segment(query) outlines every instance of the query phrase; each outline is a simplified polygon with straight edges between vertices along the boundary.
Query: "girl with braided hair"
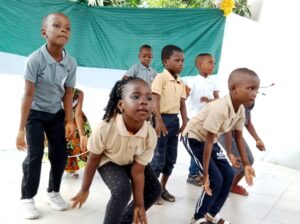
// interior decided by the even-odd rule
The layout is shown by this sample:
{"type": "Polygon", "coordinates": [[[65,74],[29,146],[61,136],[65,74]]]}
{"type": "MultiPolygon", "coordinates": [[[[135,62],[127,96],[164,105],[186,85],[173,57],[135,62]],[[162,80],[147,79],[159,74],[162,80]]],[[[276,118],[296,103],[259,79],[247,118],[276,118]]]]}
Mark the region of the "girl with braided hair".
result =
{"type": "Polygon", "coordinates": [[[152,92],[147,82],[139,78],[130,77],[126,80],[117,81],[110,93],[103,120],[93,133],[89,139],[87,147],[89,151],[89,155],[84,174],[81,188],[77,195],[71,199],[73,203],[72,207],[81,206],[86,201],[89,194],[89,189],[96,169],[111,192],[111,197],[107,205],[103,224],[133,224],[146,224],[147,220],[145,211],[150,208],[159,197],[161,193],[160,185],[153,171],[149,165],[153,155],[157,140],[155,131],[147,121],[152,111],[152,92]],[[128,204],[131,197],[131,192],[133,192],[133,201],[128,204]]]}

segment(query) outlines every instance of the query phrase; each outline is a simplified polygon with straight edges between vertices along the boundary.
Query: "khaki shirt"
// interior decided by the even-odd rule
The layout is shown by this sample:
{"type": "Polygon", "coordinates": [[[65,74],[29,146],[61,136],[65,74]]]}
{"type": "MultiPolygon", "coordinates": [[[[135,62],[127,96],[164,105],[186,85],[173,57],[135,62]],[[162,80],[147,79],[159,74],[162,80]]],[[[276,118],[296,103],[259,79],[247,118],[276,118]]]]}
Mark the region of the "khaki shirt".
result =
{"type": "Polygon", "coordinates": [[[115,118],[113,118],[108,122],[102,121],[99,125],[92,133],[89,139],[87,147],[89,151],[95,154],[104,154],[100,162],[99,166],[101,166],[110,161],[111,161],[119,165],[124,165],[131,164],[135,161],[143,165],[147,165],[151,161],[157,141],[157,136],[155,131],[149,123],[145,121],[143,125],[137,133],[133,135],[128,132],[124,123],[122,116],[118,114],[115,118]]]}
{"type": "Polygon", "coordinates": [[[179,78],[175,79],[165,68],[164,71],[156,76],[153,82],[152,83],[152,92],[156,94],[160,95],[160,113],[163,114],[175,114],[179,113],[180,108],[180,104],[181,98],[185,99],[186,97],[185,84],[179,78]]]}
{"type": "Polygon", "coordinates": [[[184,135],[188,134],[188,138],[193,138],[198,140],[204,142],[206,141],[207,131],[211,132],[217,135],[214,141],[216,143],[218,137],[222,134],[234,129],[242,131],[244,126],[245,120],[245,109],[243,105],[241,105],[236,113],[235,113],[230,96],[229,95],[209,103],[189,121],[186,128],[184,129],[183,134],[184,135]]]}

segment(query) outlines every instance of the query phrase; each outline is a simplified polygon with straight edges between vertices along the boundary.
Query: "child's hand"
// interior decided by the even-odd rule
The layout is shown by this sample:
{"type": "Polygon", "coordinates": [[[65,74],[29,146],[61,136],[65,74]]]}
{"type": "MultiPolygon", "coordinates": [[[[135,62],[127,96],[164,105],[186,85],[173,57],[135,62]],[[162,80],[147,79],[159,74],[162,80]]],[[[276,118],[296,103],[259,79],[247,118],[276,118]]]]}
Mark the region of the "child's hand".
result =
{"type": "Polygon", "coordinates": [[[168,134],[167,127],[166,129],[165,125],[163,121],[156,121],[155,131],[156,131],[158,137],[162,136],[160,135],[166,136],[168,134]]]}
{"type": "Polygon", "coordinates": [[[188,123],[183,123],[178,132],[177,136],[182,133],[185,128],[187,124],[188,123]]]}
{"type": "Polygon", "coordinates": [[[75,130],[75,126],[74,123],[67,123],[65,126],[65,137],[68,141],[72,135],[73,134],[75,130]]]}
{"type": "Polygon", "coordinates": [[[200,100],[201,104],[203,102],[207,102],[208,104],[209,100],[208,97],[201,97],[200,100]]]}
{"type": "Polygon", "coordinates": [[[149,223],[147,221],[145,209],[144,207],[135,207],[134,210],[134,215],[133,224],[145,224],[149,223]]]}
{"type": "Polygon", "coordinates": [[[16,141],[16,145],[17,149],[21,151],[25,151],[27,149],[27,145],[25,139],[25,130],[21,131],[19,131],[17,137],[16,141]]]}
{"type": "Polygon", "coordinates": [[[248,165],[244,167],[245,177],[246,181],[249,186],[252,186],[253,184],[253,179],[255,176],[255,172],[253,168],[251,167],[253,166],[248,165]]]}
{"type": "Polygon", "coordinates": [[[85,203],[88,197],[89,193],[89,191],[84,191],[80,190],[77,194],[77,195],[72,198],[71,197],[71,201],[73,201],[72,208],[75,208],[78,204],[80,209],[83,204],[84,203],[85,203]]]}
{"type": "Polygon", "coordinates": [[[261,151],[265,151],[265,146],[261,139],[257,139],[256,142],[256,147],[261,151]]]}
{"type": "Polygon", "coordinates": [[[233,167],[237,168],[241,167],[242,163],[241,165],[241,159],[240,157],[236,157],[231,153],[227,153],[227,155],[233,167]]]}
{"type": "Polygon", "coordinates": [[[203,181],[203,186],[204,190],[206,193],[207,194],[210,196],[212,196],[212,191],[210,187],[208,186],[210,185],[209,180],[209,176],[208,175],[204,175],[203,177],[204,183],[203,181]]]}

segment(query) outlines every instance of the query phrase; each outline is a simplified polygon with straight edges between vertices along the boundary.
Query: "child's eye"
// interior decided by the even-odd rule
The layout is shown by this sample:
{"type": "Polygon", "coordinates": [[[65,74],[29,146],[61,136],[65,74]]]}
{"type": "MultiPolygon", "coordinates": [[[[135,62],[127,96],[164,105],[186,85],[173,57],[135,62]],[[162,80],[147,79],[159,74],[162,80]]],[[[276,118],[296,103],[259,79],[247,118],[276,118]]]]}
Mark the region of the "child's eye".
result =
{"type": "Polygon", "coordinates": [[[147,99],[148,101],[152,101],[152,96],[148,96],[147,99]]]}
{"type": "Polygon", "coordinates": [[[71,28],[69,27],[66,28],[67,31],[71,31],[71,28]]]}
{"type": "Polygon", "coordinates": [[[131,96],[132,99],[139,99],[139,96],[135,95],[131,96]]]}
{"type": "Polygon", "coordinates": [[[60,28],[60,25],[58,24],[54,24],[52,25],[56,28],[60,28]]]}

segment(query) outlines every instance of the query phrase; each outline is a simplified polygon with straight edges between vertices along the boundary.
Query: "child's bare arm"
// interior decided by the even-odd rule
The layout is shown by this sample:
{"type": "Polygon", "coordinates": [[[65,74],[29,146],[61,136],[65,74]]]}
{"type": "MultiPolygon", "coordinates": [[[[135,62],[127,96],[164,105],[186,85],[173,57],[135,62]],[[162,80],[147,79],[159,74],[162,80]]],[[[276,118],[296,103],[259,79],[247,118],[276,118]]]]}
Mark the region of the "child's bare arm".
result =
{"type": "Polygon", "coordinates": [[[246,127],[251,136],[253,137],[256,142],[256,146],[259,150],[263,151],[265,150],[265,146],[263,142],[258,135],[251,120],[251,114],[248,120],[248,122],[246,126],[246,127]]]}
{"type": "Polygon", "coordinates": [[[73,91],[72,87],[65,87],[65,94],[63,98],[63,102],[64,106],[66,120],[65,135],[66,139],[69,139],[70,137],[73,133],[75,129],[73,121],[72,108],[72,101],[73,91]]]}
{"type": "Polygon", "coordinates": [[[186,126],[186,125],[188,121],[186,108],[185,99],[181,98],[180,103],[180,112],[182,120],[182,125],[180,129],[178,134],[181,133],[182,133],[182,132],[186,126]]]}
{"type": "Polygon", "coordinates": [[[72,208],[75,208],[78,204],[79,206],[80,209],[82,205],[86,201],[89,193],[89,189],[93,179],[95,172],[97,169],[100,163],[102,156],[102,154],[98,155],[90,152],[89,155],[88,159],[84,172],[81,188],[79,192],[71,199],[73,201],[72,208]]]}
{"type": "Polygon", "coordinates": [[[158,136],[159,138],[161,134],[164,136],[168,133],[167,128],[166,128],[160,113],[160,95],[153,93],[153,108],[155,115],[155,121],[156,125],[155,126],[155,130],[158,136]]]}
{"type": "Polygon", "coordinates": [[[250,165],[246,152],[245,144],[244,139],[242,133],[242,131],[236,130],[235,131],[235,136],[238,149],[244,166],[246,182],[250,185],[254,184],[253,183],[253,179],[255,176],[255,172],[251,165],[250,165]]]}
{"type": "Polygon", "coordinates": [[[134,162],[131,168],[132,186],[133,190],[134,210],[134,223],[147,223],[146,214],[144,206],[144,185],[145,179],[144,174],[145,166],[138,163],[139,162],[134,162]]]}
{"type": "Polygon", "coordinates": [[[235,157],[232,153],[232,131],[228,131],[230,132],[225,133],[225,144],[227,155],[229,159],[232,164],[233,167],[239,168],[241,166],[241,162],[240,158],[235,157]]]}
{"type": "Polygon", "coordinates": [[[23,97],[23,99],[21,107],[21,115],[18,133],[17,135],[16,144],[17,149],[22,150],[26,150],[27,146],[25,139],[25,127],[29,114],[29,113],[33,99],[34,94],[35,90],[35,84],[26,80],[25,83],[25,89],[23,97]]]}
{"type": "Polygon", "coordinates": [[[216,138],[216,134],[208,131],[207,132],[206,140],[204,145],[203,160],[203,172],[204,184],[204,188],[205,192],[209,195],[212,195],[212,192],[209,186],[209,175],[208,170],[209,172],[209,166],[211,155],[212,150],[215,138],[216,138]]]}
{"type": "Polygon", "coordinates": [[[82,151],[84,151],[86,150],[87,140],[87,136],[85,136],[84,128],[83,111],[82,111],[84,95],[82,91],[80,91],[79,94],[78,98],[78,102],[75,111],[75,120],[78,131],[80,138],[80,147],[82,151]]]}

